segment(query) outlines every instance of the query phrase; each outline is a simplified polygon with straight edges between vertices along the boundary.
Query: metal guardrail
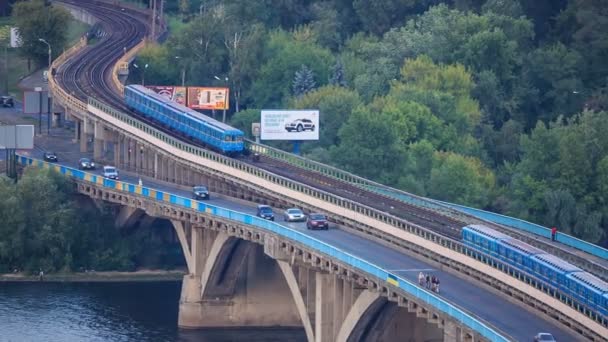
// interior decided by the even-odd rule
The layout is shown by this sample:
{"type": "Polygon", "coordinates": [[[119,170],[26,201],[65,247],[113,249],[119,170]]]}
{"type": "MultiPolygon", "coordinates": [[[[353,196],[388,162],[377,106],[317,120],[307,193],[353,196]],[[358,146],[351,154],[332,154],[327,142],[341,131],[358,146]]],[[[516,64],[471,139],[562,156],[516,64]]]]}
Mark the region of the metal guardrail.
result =
{"type": "Polygon", "coordinates": [[[114,85],[120,94],[124,94],[124,85],[120,81],[118,76],[120,71],[128,70],[129,61],[142,49],[146,46],[148,40],[144,39],[143,40],[125,53],[116,63],[113,68],[112,74],[112,78],[114,85]]]}
{"type": "MultiPolygon", "coordinates": [[[[87,108],[86,104],[69,94],[57,84],[54,75],[50,74],[49,81],[49,88],[55,100],[59,99],[64,106],[77,109],[82,113],[86,112],[87,108]]],[[[86,37],[82,37],[76,45],[67,50],[51,63],[51,68],[56,70],[62,64],[81,50],[87,46],[87,41],[86,37]]]]}
{"type": "MultiPolygon", "coordinates": [[[[550,230],[545,227],[519,219],[447,202],[425,198],[418,196],[374,182],[334,167],[301,157],[275,148],[246,140],[246,148],[262,155],[285,162],[291,165],[321,173],[326,176],[352,184],[381,195],[389,197],[417,206],[444,213],[448,209],[452,209],[492,222],[504,225],[543,237],[551,238],[550,230]]],[[[608,260],[608,249],[601,247],[560,232],[557,237],[559,242],[603,259],[608,260]]]]}
{"type": "Polygon", "coordinates": [[[217,216],[260,228],[279,235],[291,240],[305,245],[313,249],[338,260],[352,267],[386,282],[388,278],[397,279],[397,283],[392,285],[448,315],[452,317],[491,341],[510,341],[502,334],[467,313],[461,309],[438,297],[432,293],[376,265],[345,252],[338,248],[280,224],[236,211],[212,205],[166,192],[121,181],[112,180],[76,169],[53,164],[23,156],[18,156],[18,162],[23,165],[32,165],[41,168],[51,168],[64,175],[100,185],[107,188],[139,195],[159,201],[217,216]]]}

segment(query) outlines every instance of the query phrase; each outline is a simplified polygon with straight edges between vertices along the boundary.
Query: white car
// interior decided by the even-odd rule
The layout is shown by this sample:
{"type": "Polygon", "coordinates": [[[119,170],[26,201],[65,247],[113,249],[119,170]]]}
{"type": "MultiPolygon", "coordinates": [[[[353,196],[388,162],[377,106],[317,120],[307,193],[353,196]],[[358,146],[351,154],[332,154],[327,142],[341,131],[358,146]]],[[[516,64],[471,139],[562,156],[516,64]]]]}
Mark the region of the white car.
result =
{"type": "Polygon", "coordinates": [[[118,170],[113,166],[104,166],[103,169],[103,175],[105,178],[117,180],[119,179],[118,172],[118,170]]]}
{"type": "Polygon", "coordinates": [[[304,221],[306,220],[306,216],[301,209],[295,208],[288,208],[284,213],[284,219],[286,222],[299,221],[304,221]]]}
{"type": "Polygon", "coordinates": [[[311,131],[315,131],[315,126],[313,122],[309,119],[298,119],[290,123],[285,124],[285,129],[289,132],[293,131],[302,132],[307,130],[311,131]]]}
{"type": "Polygon", "coordinates": [[[534,341],[537,342],[556,342],[555,338],[549,333],[539,333],[534,337],[534,341]]]}

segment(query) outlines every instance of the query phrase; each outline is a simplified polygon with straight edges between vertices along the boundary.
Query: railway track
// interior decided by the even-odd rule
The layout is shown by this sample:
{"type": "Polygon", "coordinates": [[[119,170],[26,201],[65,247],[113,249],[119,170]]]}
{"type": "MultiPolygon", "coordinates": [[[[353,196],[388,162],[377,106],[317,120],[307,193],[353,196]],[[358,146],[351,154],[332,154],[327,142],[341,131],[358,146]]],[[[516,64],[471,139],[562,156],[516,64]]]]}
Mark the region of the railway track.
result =
{"type": "MultiPolygon", "coordinates": [[[[123,11],[111,4],[97,1],[63,1],[84,8],[99,19],[99,25],[108,34],[95,45],[87,47],[84,51],[72,58],[60,68],[56,78],[59,84],[80,99],[86,102],[90,95],[170,135],[175,136],[192,145],[205,148],[205,146],[133,111],[126,107],[122,95],[113,85],[111,78],[113,66],[123,53],[140,42],[148,32],[147,20],[138,12],[123,11]]],[[[462,227],[479,221],[465,214],[450,216],[429,209],[406,203],[398,199],[356,186],[348,182],[339,180],[314,171],[301,168],[280,160],[263,156],[256,162],[249,156],[239,157],[240,161],[315,188],[398,217],[459,241],[462,227]]],[[[504,227],[494,224],[487,224],[504,232],[504,227]]],[[[578,258],[585,258],[579,254],[578,258]]]]}

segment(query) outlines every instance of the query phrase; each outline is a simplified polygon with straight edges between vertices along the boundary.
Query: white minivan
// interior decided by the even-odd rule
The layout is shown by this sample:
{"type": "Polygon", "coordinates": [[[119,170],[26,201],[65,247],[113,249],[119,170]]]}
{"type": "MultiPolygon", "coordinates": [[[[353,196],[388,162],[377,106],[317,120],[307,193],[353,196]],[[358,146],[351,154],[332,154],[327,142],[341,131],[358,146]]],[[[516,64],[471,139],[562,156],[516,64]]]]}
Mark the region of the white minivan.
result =
{"type": "Polygon", "coordinates": [[[117,180],[119,179],[118,172],[118,170],[113,166],[104,166],[103,169],[103,175],[105,178],[117,180]]]}

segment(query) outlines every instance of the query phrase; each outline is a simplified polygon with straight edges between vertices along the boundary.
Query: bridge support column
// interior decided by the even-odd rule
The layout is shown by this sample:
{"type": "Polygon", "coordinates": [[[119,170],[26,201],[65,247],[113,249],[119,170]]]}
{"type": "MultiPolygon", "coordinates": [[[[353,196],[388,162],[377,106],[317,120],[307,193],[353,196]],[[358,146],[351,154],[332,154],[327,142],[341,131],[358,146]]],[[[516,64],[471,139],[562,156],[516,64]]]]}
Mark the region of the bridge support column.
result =
{"type": "Polygon", "coordinates": [[[153,176],[155,179],[159,179],[160,178],[159,171],[159,157],[158,153],[154,153],[153,168],[153,176]]]}
{"type": "Polygon", "coordinates": [[[114,166],[120,168],[121,156],[121,136],[117,133],[116,132],[113,144],[113,154],[114,166]]]}
{"type": "Polygon", "coordinates": [[[143,210],[128,206],[122,206],[120,209],[118,214],[115,219],[115,226],[120,229],[129,227],[135,224],[144,214],[143,210]]]}
{"type": "Polygon", "coordinates": [[[76,118],[74,118],[75,122],[76,122],[75,133],[75,141],[79,141],[80,151],[81,153],[85,153],[88,152],[88,134],[87,125],[86,121],[83,121],[76,118]]]}
{"type": "Polygon", "coordinates": [[[94,121],[94,147],[93,151],[94,155],[94,160],[104,160],[104,138],[105,140],[104,132],[104,128],[102,123],[98,121],[94,121]]]}
{"type": "MultiPolygon", "coordinates": [[[[275,261],[265,255],[262,247],[236,238],[231,238],[227,234],[193,227],[189,243],[186,233],[177,233],[186,255],[190,254],[188,266],[191,273],[184,277],[180,302],[178,325],[184,328],[268,327],[301,327],[302,323],[296,309],[288,287],[275,261]]],[[[176,229],[181,225],[173,223],[176,229]]]]}

